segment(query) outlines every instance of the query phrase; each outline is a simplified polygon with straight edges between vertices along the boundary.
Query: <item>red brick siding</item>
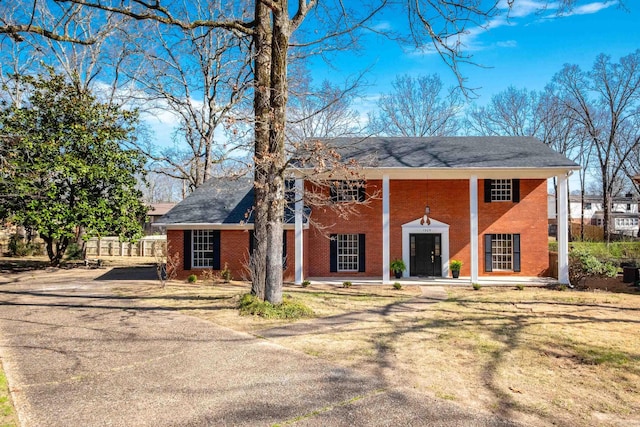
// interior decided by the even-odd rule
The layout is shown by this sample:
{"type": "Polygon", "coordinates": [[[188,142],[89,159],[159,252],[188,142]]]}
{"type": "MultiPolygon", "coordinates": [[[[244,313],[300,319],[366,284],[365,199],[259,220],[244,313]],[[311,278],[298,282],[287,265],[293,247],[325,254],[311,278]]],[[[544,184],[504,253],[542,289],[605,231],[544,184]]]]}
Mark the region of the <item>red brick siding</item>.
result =
{"type": "Polygon", "coordinates": [[[479,218],[478,222],[479,230],[479,272],[480,276],[495,275],[544,276],[549,268],[548,249],[548,240],[546,224],[547,212],[547,180],[520,180],[520,203],[500,202],[484,203],[484,186],[482,181],[479,182],[479,218]],[[499,234],[497,233],[520,234],[521,238],[521,272],[495,272],[489,273],[485,272],[484,259],[484,234],[499,234]]]}
{"type": "MultiPolygon", "coordinates": [[[[248,264],[249,254],[249,237],[250,235],[248,230],[221,230],[220,264],[223,269],[226,263],[232,274],[233,280],[249,280],[250,276],[245,266],[248,264]]],[[[176,277],[178,279],[185,279],[192,274],[201,275],[205,269],[199,268],[194,268],[190,270],[185,269],[184,262],[184,230],[167,230],[167,236],[171,253],[178,253],[180,262],[176,277]]],[[[293,230],[287,230],[287,268],[283,273],[285,281],[293,281],[295,272],[295,235],[293,230]]]]}
{"type": "MultiPolygon", "coordinates": [[[[485,203],[483,180],[478,181],[479,275],[513,275],[530,276],[545,275],[548,269],[547,222],[547,185],[544,179],[524,180],[520,181],[520,203],[502,202],[485,203]],[[519,233],[521,237],[521,272],[484,272],[484,235],[488,233],[519,233]]],[[[390,259],[402,258],[402,225],[421,217],[424,213],[425,206],[429,205],[432,218],[450,225],[450,258],[463,261],[461,275],[470,275],[470,259],[469,180],[397,180],[390,182],[390,259]]],[[[349,276],[380,277],[382,273],[382,181],[372,180],[366,183],[367,194],[377,196],[365,205],[357,206],[357,213],[346,219],[339,218],[337,214],[329,208],[315,207],[312,213],[312,222],[323,225],[322,230],[314,226],[304,232],[304,277],[344,276],[346,273],[330,273],[329,234],[356,233],[366,234],[366,271],[362,273],[348,273],[349,276]]],[[[221,266],[227,263],[235,279],[249,278],[244,265],[248,259],[249,233],[244,230],[221,230],[221,266]]],[[[287,268],[284,273],[285,281],[293,281],[295,273],[295,230],[287,230],[287,268]]],[[[183,230],[167,230],[170,251],[179,253],[181,262],[183,258],[183,230]]],[[[198,274],[202,269],[185,270],[181,264],[177,278],[184,279],[190,274],[198,274]]]]}
{"type": "MultiPolygon", "coordinates": [[[[484,203],[483,181],[479,180],[479,251],[478,255],[480,275],[499,275],[503,274],[529,276],[544,275],[548,267],[546,218],[546,180],[520,180],[520,203],[506,202],[484,203]],[[521,273],[507,272],[484,273],[484,244],[483,237],[484,233],[519,233],[521,237],[521,273]]],[[[390,185],[390,259],[402,258],[402,225],[423,216],[426,205],[430,206],[431,218],[450,225],[449,258],[463,261],[462,275],[470,275],[470,221],[469,180],[391,180],[390,185]]],[[[309,250],[313,255],[313,264],[308,266],[308,274],[313,277],[345,276],[345,273],[330,273],[328,234],[357,233],[366,233],[366,273],[349,273],[349,276],[382,276],[382,209],[380,180],[367,181],[367,194],[377,194],[378,199],[372,200],[365,206],[358,207],[357,213],[344,221],[328,208],[314,208],[312,215],[313,221],[324,226],[322,231],[313,227],[309,234],[309,250]]]]}

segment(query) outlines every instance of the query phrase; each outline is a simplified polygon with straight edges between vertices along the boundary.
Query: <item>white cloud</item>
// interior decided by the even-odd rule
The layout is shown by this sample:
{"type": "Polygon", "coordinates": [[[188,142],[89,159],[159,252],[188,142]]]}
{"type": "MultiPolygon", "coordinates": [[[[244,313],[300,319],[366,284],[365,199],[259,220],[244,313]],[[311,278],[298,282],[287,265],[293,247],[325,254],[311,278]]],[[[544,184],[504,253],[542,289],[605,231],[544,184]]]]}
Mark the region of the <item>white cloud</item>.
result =
{"type": "Polygon", "coordinates": [[[506,41],[501,41],[496,43],[497,48],[498,47],[505,48],[514,48],[518,46],[518,45],[517,41],[513,40],[508,40],[506,41]]]}
{"type": "Polygon", "coordinates": [[[616,0],[609,0],[611,1],[598,2],[594,2],[580,6],[575,7],[569,11],[564,13],[559,14],[562,16],[583,15],[593,14],[610,7],[618,5],[619,2],[616,0]]]}

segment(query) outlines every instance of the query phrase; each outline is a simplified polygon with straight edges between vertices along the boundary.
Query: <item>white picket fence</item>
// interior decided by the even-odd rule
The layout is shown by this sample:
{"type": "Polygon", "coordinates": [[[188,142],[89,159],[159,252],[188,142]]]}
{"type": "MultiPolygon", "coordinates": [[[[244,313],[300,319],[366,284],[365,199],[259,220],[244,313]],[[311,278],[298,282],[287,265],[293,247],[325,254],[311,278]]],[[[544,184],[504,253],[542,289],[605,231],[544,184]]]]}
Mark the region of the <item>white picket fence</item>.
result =
{"type": "Polygon", "coordinates": [[[133,256],[140,257],[152,257],[159,253],[164,253],[166,246],[166,235],[158,235],[156,236],[146,236],[135,243],[127,242],[120,242],[117,237],[113,237],[91,238],[86,244],[86,257],[129,257],[133,256]]]}

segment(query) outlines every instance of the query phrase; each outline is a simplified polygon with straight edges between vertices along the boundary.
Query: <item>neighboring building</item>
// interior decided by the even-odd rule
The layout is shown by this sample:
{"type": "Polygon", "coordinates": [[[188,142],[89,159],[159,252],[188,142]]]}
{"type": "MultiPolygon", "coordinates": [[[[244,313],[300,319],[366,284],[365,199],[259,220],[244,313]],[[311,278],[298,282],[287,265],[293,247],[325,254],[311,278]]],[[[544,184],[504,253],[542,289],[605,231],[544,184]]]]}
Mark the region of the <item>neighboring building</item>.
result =
{"type": "MultiPolygon", "coordinates": [[[[612,233],[617,234],[631,236],[638,236],[639,229],[639,200],[635,198],[629,193],[622,197],[614,197],[612,200],[612,207],[610,213],[610,229],[612,233]]],[[[585,195],[584,200],[584,216],[581,215],[581,196],[577,195],[569,196],[571,220],[573,222],[580,222],[584,217],[584,223],[602,227],[604,219],[603,204],[603,200],[602,196],[592,195],[585,195]]]]}
{"type": "MultiPolygon", "coordinates": [[[[404,276],[448,277],[450,260],[454,259],[463,261],[461,275],[475,282],[482,278],[511,276],[532,277],[549,275],[547,224],[547,178],[558,178],[560,199],[559,229],[565,231],[559,241],[559,281],[568,284],[568,232],[566,187],[568,173],[580,167],[533,137],[447,137],[443,138],[369,138],[365,140],[342,138],[331,141],[345,162],[354,159],[361,165],[359,172],[364,181],[363,189],[349,185],[347,180],[337,181],[331,189],[318,187],[304,179],[305,169],[292,170],[295,180],[296,204],[287,208],[284,238],[284,279],[299,283],[305,278],[380,278],[387,284],[390,280],[389,264],[392,259],[402,258],[407,266],[404,276]],[[305,209],[299,194],[311,191],[325,191],[337,203],[347,200],[368,200],[355,207],[356,214],[345,220],[327,206],[305,209]],[[321,224],[325,227],[320,231],[315,224],[321,224]],[[307,214],[313,221],[305,221],[307,214]]],[[[179,253],[181,263],[178,278],[207,268],[220,269],[226,264],[236,278],[247,277],[246,268],[252,246],[253,222],[251,211],[253,200],[252,182],[248,179],[217,179],[209,180],[164,216],[158,224],[166,226],[170,252],[179,253]]]]}
{"type": "Polygon", "coordinates": [[[144,235],[165,234],[166,230],[165,231],[164,227],[155,226],[155,223],[173,208],[177,203],[153,203],[149,208],[147,214],[147,221],[144,225],[144,235]]]}

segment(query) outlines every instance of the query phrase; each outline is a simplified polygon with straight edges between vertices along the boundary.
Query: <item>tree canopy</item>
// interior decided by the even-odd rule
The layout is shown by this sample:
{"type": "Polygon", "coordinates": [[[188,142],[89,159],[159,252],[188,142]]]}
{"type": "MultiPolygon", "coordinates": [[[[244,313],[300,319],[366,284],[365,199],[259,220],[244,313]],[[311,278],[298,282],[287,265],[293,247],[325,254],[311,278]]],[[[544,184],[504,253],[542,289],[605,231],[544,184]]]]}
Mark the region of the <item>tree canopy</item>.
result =
{"type": "Polygon", "coordinates": [[[137,113],[99,102],[94,96],[81,86],[49,71],[49,75],[29,76],[16,76],[17,82],[28,95],[25,104],[14,103],[6,106],[0,112],[0,155],[8,165],[0,185],[0,193],[3,198],[3,215],[22,225],[38,232],[47,245],[47,253],[53,265],[59,264],[69,244],[83,231],[87,237],[110,233],[129,239],[141,237],[146,208],[141,200],[141,192],[135,188],[137,182],[136,175],[143,173],[144,158],[138,151],[122,148],[122,143],[133,140],[137,113]]]}

